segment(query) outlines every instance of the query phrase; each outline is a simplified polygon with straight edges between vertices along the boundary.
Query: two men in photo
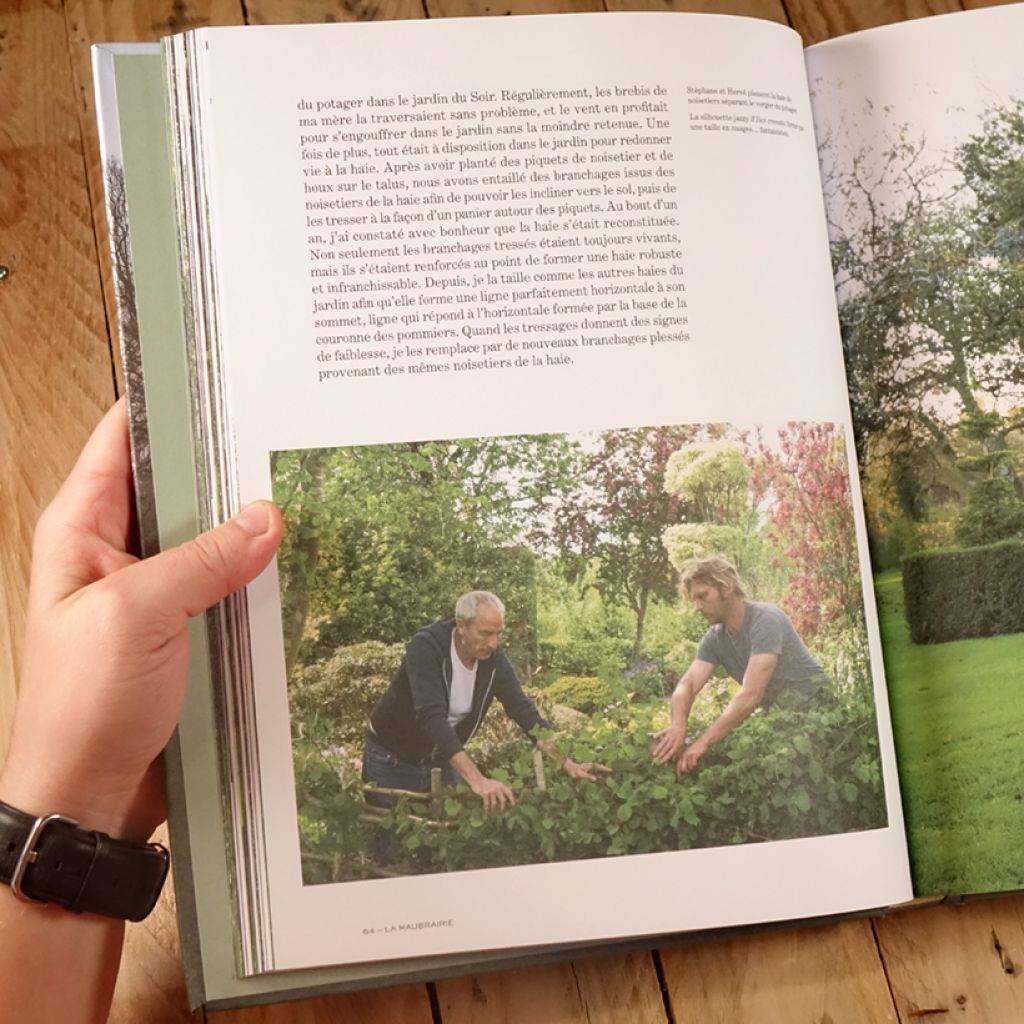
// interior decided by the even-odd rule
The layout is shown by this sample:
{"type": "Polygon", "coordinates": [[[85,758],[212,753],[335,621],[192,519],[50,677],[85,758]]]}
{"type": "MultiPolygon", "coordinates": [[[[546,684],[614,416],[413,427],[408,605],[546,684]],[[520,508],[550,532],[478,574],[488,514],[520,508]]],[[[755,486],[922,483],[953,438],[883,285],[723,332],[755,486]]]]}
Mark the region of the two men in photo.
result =
{"type": "MultiPolygon", "coordinates": [[[[441,768],[443,783],[454,786],[463,780],[489,810],[502,810],[516,801],[508,785],[483,774],[465,749],[496,699],[525,734],[553,728],[523,690],[517,674],[501,644],[506,609],[498,597],[486,591],[470,591],[457,599],[454,618],[427,625],[415,634],[392,681],[370,714],[363,761],[363,780],[388,791],[429,792],[432,769],[441,768]]],[[[725,558],[714,554],[688,563],[681,577],[680,589],[709,623],[693,661],[679,681],[671,697],[671,724],[657,735],[652,755],[658,763],[675,762],[677,775],[694,770],[710,747],[727,736],[759,707],[803,709],[826,705],[831,693],[826,672],[810,652],[786,614],[775,605],[747,600],[737,569],[725,558]],[[742,685],[719,717],[696,739],[687,744],[690,713],[697,697],[719,666],[742,685]]],[[[551,740],[540,740],[539,749],[556,760],[571,778],[594,781],[603,766],[578,763],[559,752],[551,740]]],[[[367,802],[382,807],[394,806],[395,796],[367,790],[367,802]]]]}

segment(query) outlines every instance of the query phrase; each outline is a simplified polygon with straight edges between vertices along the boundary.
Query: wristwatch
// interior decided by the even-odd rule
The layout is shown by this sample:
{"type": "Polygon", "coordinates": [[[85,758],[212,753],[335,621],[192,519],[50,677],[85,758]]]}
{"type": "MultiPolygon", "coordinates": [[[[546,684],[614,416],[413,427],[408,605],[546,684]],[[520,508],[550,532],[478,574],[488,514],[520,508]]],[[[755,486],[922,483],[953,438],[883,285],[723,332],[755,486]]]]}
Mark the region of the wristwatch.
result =
{"type": "Polygon", "coordinates": [[[0,881],[10,884],[15,895],[28,902],[53,903],[75,913],[87,912],[130,921],[141,921],[153,909],[163,886],[169,867],[169,853],[162,845],[114,839],[102,832],[81,830],[74,819],[57,814],[35,817],[0,801],[0,881]]]}

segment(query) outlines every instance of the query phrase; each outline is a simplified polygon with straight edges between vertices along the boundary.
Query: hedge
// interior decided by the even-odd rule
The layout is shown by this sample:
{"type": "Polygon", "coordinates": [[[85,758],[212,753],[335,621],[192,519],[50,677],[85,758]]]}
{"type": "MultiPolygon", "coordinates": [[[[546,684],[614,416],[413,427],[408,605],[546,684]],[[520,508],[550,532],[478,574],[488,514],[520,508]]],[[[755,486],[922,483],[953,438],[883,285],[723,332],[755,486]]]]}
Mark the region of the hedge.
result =
{"type": "Polygon", "coordinates": [[[612,703],[616,695],[611,685],[597,677],[587,676],[561,676],[544,688],[543,693],[552,702],[587,713],[592,713],[612,703]]]}
{"type": "Polygon", "coordinates": [[[994,544],[964,549],[923,552],[905,557],[903,564],[903,581],[906,615],[913,643],[923,644],[990,636],[1024,631],[1024,540],[1006,540],[994,544]]]}
{"type": "Polygon", "coordinates": [[[539,643],[540,666],[545,670],[563,675],[586,676],[594,673],[603,666],[612,664],[619,668],[624,667],[632,647],[632,640],[613,636],[606,636],[597,638],[546,639],[539,643]]]}
{"type": "Polygon", "coordinates": [[[326,735],[332,744],[361,743],[371,709],[386,689],[402,658],[406,646],[402,644],[388,645],[374,641],[339,648],[333,657],[303,668],[294,673],[289,689],[289,695],[293,725],[311,726],[315,721],[318,732],[326,735]]]}
{"type": "Polygon", "coordinates": [[[638,706],[596,716],[571,734],[559,734],[559,749],[580,762],[597,761],[611,770],[593,782],[572,779],[546,758],[546,790],[538,788],[531,745],[521,738],[507,749],[503,767],[490,767],[487,774],[511,786],[518,802],[500,814],[489,814],[464,784],[434,800],[411,798],[378,823],[378,830],[392,833],[391,841],[375,840],[360,817],[364,808],[361,787],[348,771],[333,777],[312,756],[302,763],[311,798],[299,804],[306,883],[346,881],[381,874],[424,874],[783,840],[882,828],[887,822],[873,705],[860,700],[812,711],[758,711],[705,756],[698,770],[677,780],[674,764],[656,764],[650,757],[648,735],[665,718],[662,706],[638,706]],[[384,863],[375,862],[378,849],[387,851],[384,863]]]}

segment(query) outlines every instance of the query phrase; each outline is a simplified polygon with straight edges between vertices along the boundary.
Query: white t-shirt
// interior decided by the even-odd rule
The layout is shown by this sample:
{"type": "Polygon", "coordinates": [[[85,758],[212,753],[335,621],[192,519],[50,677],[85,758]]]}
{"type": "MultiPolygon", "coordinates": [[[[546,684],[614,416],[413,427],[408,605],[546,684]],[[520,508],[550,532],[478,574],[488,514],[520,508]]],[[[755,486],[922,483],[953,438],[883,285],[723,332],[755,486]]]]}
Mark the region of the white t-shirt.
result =
{"type": "Polygon", "coordinates": [[[451,661],[453,669],[448,718],[449,725],[454,726],[469,714],[472,705],[478,662],[474,662],[472,669],[467,669],[459,658],[455,642],[455,633],[453,629],[451,644],[451,661]]]}

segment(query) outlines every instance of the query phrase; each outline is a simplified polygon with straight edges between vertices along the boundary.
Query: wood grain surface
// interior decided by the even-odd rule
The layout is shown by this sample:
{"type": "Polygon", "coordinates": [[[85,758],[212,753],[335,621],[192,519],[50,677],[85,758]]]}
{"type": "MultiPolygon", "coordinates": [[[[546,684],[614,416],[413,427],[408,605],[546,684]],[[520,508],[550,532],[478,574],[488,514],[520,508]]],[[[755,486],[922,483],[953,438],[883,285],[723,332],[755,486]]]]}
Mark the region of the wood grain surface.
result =
{"type": "MultiPolygon", "coordinates": [[[[6,749],[20,658],[33,523],[63,478],[92,426],[116,395],[118,366],[110,338],[110,292],[88,49],[93,42],[150,40],[197,25],[308,22],[610,10],[680,10],[741,14],[790,23],[808,43],[867,27],[961,8],[951,0],[730,0],[318,0],[5,0],[0,7],[0,265],[10,270],[0,282],[0,753],[6,749]]],[[[952,1020],[996,1024],[1024,1021],[1024,896],[914,910],[878,919],[786,930],[608,958],[590,958],[527,970],[490,973],[439,982],[211,1014],[217,1024],[485,1024],[618,1024],[742,1024],[748,1022],[863,1024],[952,1020]]],[[[163,1024],[208,1018],[187,1010],[170,886],[149,920],[130,928],[111,1020],[119,1024],[163,1024]]]]}

